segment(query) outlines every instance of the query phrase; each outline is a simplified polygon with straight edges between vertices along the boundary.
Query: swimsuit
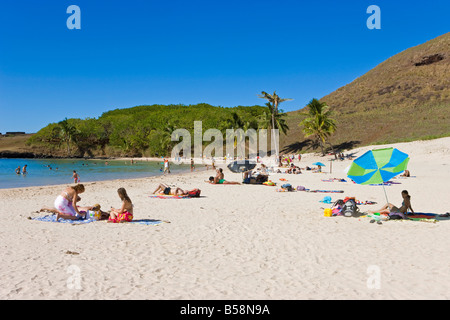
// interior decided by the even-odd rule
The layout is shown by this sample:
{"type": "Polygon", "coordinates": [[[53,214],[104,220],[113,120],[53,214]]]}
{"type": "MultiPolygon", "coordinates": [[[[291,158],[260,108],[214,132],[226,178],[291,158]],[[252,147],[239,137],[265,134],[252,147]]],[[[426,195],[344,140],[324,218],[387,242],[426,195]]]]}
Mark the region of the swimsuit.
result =
{"type": "Polygon", "coordinates": [[[75,217],[79,217],[79,216],[75,210],[71,201],[61,195],[59,195],[56,199],[54,203],[55,208],[60,212],[63,214],[70,215],[75,217]]]}
{"type": "Polygon", "coordinates": [[[169,195],[171,190],[171,188],[170,187],[166,187],[163,192],[165,195],[169,195]]]}
{"type": "Polygon", "coordinates": [[[218,182],[218,184],[223,184],[225,181],[225,179],[220,179],[218,182]]]}
{"type": "Polygon", "coordinates": [[[124,212],[119,214],[118,214],[116,218],[113,218],[109,217],[108,221],[115,223],[126,222],[131,222],[133,218],[133,215],[127,211],[124,212]]]}

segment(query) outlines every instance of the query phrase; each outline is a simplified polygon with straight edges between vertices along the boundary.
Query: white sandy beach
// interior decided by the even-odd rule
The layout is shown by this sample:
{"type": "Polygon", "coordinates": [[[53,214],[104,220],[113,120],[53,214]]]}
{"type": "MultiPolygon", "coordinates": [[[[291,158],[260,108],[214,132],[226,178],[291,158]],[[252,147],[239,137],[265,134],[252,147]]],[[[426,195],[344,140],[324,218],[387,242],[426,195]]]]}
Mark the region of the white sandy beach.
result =
{"type": "MultiPolygon", "coordinates": [[[[243,300],[266,299],[450,299],[450,220],[431,223],[408,221],[387,221],[381,225],[371,224],[367,218],[324,217],[323,211],[328,205],[318,202],[328,194],[335,200],[349,196],[378,202],[376,206],[359,206],[362,211],[376,209],[386,203],[382,187],[357,185],[350,182],[321,182],[323,178],[346,178],[344,170],[352,161],[334,161],[332,174],[305,172],[301,175],[271,174],[271,180],[281,185],[280,178],[286,178],[291,185],[317,189],[345,190],[345,194],[332,194],[297,192],[276,193],[276,187],[253,185],[211,185],[204,182],[214,172],[206,171],[142,179],[86,183],[81,205],[101,204],[103,209],[121,205],[116,190],[125,187],[135,206],[135,219],[155,219],[169,221],[153,226],[130,224],[110,224],[102,221],[81,225],[33,221],[27,218],[44,214],[36,212],[43,206],[52,206],[55,198],[65,186],[36,187],[0,190],[0,299],[232,299],[243,300]],[[201,188],[203,197],[196,199],[169,200],[148,198],[160,181],[186,189],[201,188]],[[71,286],[76,270],[81,275],[80,288],[71,286]],[[371,286],[375,270],[379,271],[380,288],[371,286]]],[[[402,200],[400,194],[404,188],[410,192],[412,206],[416,212],[436,213],[440,214],[450,211],[449,183],[450,179],[450,137],[436,140],[412,142],[392,145],[410,155],[409,169],[414,178],[396,179],[402,183],[385,187],[390,201],[399,207],[402,200]]],[[[302,157],[301,168],[320,160],[327,165],[324,171],[329,172],[329,156],[323,158],[309,154],[302,157]]],[[[225,169],[225,179],[242,182],[241,176],[225,169]]],[[[355,149],[358,157],[371,147],[355,149]]]]}

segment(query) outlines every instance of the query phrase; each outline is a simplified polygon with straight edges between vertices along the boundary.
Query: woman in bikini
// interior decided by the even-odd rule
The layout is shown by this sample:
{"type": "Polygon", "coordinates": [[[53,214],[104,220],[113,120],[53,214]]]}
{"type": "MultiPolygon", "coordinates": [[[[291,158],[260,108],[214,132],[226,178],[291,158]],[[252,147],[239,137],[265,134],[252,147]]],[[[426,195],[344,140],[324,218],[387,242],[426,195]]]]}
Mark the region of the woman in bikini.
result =
{"type": "Polygon", "coordinates": [[[160,184],[155,190],[152,194],[161,193],[165,195],[184,196],[185,196],[189,194],[189,192],[188,190],[184,190],[178,187],[176,187],[172,188],[165,184],[160,184]]]}
{"type": "Polygon", "coordinates": [[[62,192],[56,199],[54,203],[54,206],[58,212],[57,214],[56,221],[60,218],[72,220],[77,220],[81,219],[85,217],[85,213],[80,213],[76,205],[78,199],[78,195],[85,191],[84,185],[78,184],[72,187],[69,187],[62,192]]]}
{"type": "Polygon", "coordinates": [[[109,223],[118,223],[131,222],[133,218],[133,205],[131,200],[127,194],[126,190],[123,188],[119,188],[117,191],[119,196],[122,201],[122,205],[120,209],[111,208],[110,215],[109,219],[108,220],[109,223]]]}
{"type": "Polygon", "coordinates": [[[402,206],[399,208],[390,203],[389,203],[384,206],[379,210],[375,211],[369,211],[369,213],[373,213],[388,214],[394,212],[400,213],[403,214],[407,214],[408,210],[408,208],[411,212],[411,214],[414,214],[414,211],[411,206],[410,195],[409,196],[408,191],[404,190],[401,194],[403,199],[402,206]]]}
{"type": "MultiPolygon", "coordinates": [[[[226,181],[224,178],[223,170],[224,169],[220,168],[216,170],[217,174],[215,177],[212,177],[212,175],[209,179],[209,183],[214,184],[223,184],[234,185],[238,185],[242,184],[238,182],[226,181]]],[[[206,182],[208,182],[207,180],[206,182]]]]}

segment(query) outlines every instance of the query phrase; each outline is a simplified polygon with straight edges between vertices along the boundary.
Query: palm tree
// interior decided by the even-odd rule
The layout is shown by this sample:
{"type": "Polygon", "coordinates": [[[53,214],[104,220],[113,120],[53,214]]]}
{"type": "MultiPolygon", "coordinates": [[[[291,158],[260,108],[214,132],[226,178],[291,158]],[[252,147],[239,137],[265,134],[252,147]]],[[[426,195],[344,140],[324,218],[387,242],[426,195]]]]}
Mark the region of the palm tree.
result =
{"type": "Polygon", "coordinates": [[[267,102],[265,105],[267,106],[267,110],[260,116],[259,121],[260,128],[265,129],[269,129],[267,128],[273,127],[273,123],[271,123],[271,120],[274,119],[274,127],[275,129],[279,129],[284,135],[287,135],[287,131],[289,130],[289,125],[288,127],[286,120],[283,118],[287,115],[280,109],[281,112],[276,113],[273,118],[272,116],[274,113],[273,111],[273,107],[271,103],[267,102]]]}
{"type": "Polygon", "coordinates": [[[324,146],[327,142],[327,140],[331,134],[335,132],[336,128],[335,120],[331,118],[332,114],[329,106],[325,102],[321,102],[317,99],[313,99],[307,106],[308,107],[308,111],[301,114],[307,117],[298,125],[303,126],[303,131],[306,137],[314,136],[316,142],[320,145],[321,149],[323,155],[325,155],[324,146]]]}
{"type": "Polygon", "coordinates": [[[63,119],[65,120],[59,122],[58,124],[60,128],[61,132],[62,140],[66,142],[68,155],[70,158],[70,142],[73,140],[76,133],[76,128],[72,125],[69,122],[67,118],[63,119]]]}
{"type": "Polygon", "coordinates": [[[287,101],[291,101],[294,99],[280,98],[275,91],[272,95],[267,93],[263,91],[261,95],[258,95],[260,98],[268,100],[268,103],[266,103],[266,107],[267,105],[272,118],[272,128],[275,129],[277,128],[275,124],[277,124],[275,120],[279,110],[279,105],[283,102],[287,101]]]}
{"type": "MultiPolygon", "coordinates": [[[[272,124],[271,129],[278,129],[286,135],[288,128],[284,119],[282,119],[284,114],[279,112],[279,106],[282,102],[294,100],[293,99],[281,98],[277,95],[275,91],[272,95],[267,93],[263,91],[259,97],[268,101],[266,104],[268,108],[269,113],[271,117],[272,124]]],[[[275,149],[278,160],[278,146],[276,141],[275,143],[275,149]]]]}

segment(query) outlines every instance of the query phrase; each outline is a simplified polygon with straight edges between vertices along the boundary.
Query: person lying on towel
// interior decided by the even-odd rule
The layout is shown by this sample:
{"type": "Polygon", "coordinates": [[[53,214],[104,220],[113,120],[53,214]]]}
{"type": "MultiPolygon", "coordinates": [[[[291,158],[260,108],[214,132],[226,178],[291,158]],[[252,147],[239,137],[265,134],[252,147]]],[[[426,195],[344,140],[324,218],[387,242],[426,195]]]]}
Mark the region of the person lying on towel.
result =
{"type": "Polygon", "coordinates": [[[189,195],[189,191],[188,190],[184,190],[178,187],[174,187],[172,188],[165,184],[160,183],[153,193],[154,194],[158,193],[166,195],[181,196],[185,196],[189,195]]]}

